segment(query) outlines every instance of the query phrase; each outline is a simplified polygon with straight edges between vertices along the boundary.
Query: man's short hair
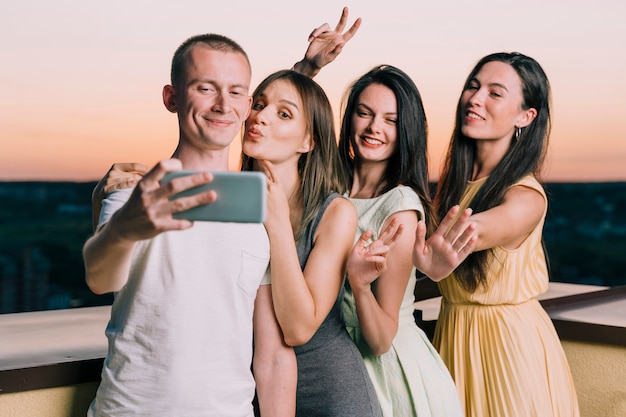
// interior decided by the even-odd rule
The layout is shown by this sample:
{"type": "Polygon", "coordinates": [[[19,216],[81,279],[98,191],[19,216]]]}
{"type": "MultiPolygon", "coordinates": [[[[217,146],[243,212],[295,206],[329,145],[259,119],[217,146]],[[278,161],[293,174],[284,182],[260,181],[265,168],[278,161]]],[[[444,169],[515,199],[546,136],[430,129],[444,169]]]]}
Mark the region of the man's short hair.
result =
{"type": "Polygon", "coordinates": [[[197,45],[202,45],[212,50],[217,50],[227,52],[239,53],[243,55],[248,63],[249,67],[251,67],[249,59],[243,48],[235,41],[223,35],[208,33],[193,36],[189,38],[180,45],[175,52],[172,60],[171,71],[171,85],[178,88],[182,82],[185,72],[188,54],[191,49],[197,45]]]}

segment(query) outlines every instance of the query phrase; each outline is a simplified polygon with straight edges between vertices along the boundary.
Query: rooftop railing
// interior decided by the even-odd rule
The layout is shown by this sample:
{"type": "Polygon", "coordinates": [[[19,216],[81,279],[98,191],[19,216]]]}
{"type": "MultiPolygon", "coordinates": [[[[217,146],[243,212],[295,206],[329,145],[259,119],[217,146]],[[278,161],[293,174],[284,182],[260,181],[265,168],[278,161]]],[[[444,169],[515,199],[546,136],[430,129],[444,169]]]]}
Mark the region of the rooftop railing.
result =
{"type": "MultiPolygon", "coordinates": [[[[0,415],[4,417],[84,417],[99,384],[102,362],[107,350],[107,343],[104,332],[110,313],[110,306],[0,315],[0,415]]],[[[568,357],[578,395],[582,417],[626,417],[626,286],[611,288],[572,284],[551,283],[549,291],[541,297],[541,303],[551,316],[568,357]]],[[[436,297],[416,302],[416,321],[431,337],[437,318],[440,299],[436,297]]]]}

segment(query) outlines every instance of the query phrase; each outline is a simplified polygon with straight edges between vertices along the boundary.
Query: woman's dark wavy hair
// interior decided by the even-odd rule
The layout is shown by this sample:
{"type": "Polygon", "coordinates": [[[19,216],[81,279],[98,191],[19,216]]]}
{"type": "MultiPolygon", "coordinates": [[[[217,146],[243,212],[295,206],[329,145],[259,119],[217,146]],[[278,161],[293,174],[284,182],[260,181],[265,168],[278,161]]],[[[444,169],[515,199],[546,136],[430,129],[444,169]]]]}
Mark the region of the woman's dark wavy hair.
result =
{"type": "MultiPolygon", "coordinates": [[[[494,61],[509,64],[517,73],[521,81],[523,97],[522,109],[534,108],[537,112],[535,119],[526,127],[522,128],[519,138],[511,141],[509,149],[470,204],[474,213],[483,212],[500,204],[509,187],[528,174],[533,174],[538,176],[546,153],[551,125],[550,108],[551,95],[549,81],[542,67],[532,58],[516,52],[510,53],[501,52],[487,55],[478,62],[465,81],[463,92],[467,89],[470,83],[485,64],[494,61]]],[[[462,92],[457,107],[454,129],[438,185],[435,202],[439,218],[443,218],[449,209],[460,202],[468,181],[472,178],[476,148],[476,142],[462,134],[461,128],[465,110],[461,102],[462,92]]],[[[487,266],[493,250],[485,250],[472,253],[455,271],[456,279],[469,291],[474,292],[479,285],[486,285],[487,266]]]]}
{"type": "Polygon", "coordinates": [[[412,188],[421,199],[424,209],[428,231],[434,231],[437,222],[430,193],[428,177],[427,140],[427,121],[420,93],[411,78],[401,70],[389,65],[379,65],[369,71],[351,84],[345,94],[342,102],[343,114],[339,143],[339,151],[342,163],[349,182],[352,183],[355,171],[360,166],[362,158],[358,153],[353,133],[352,118],[359,103],[359,97],[366,88],[373,84],[380,84],[393,91],[397,102],[397,115],[396,128],[397,132],[396,147],[388,162],[386,169],[376,189],[379,195],[401,184],[412,188]]]}
{"type": "MultiPolygon", "coordinates": [[[[325,92],[315,81],[303,75],[291,70],[281,70],[268,76],[258,85],[253,94],[254,103],[268,86],[278,80],[285,80],[295,87],[301,97],[308,130],[313,140],[313,145],[310,151],[301,155],[298,162],[298,173],[301,179],[300,197],[303,208],[302,219],[299,229],[295,232],[295,239],[299,239],[318,213],[331,191],[335,191],[341,194],[347,192],[348,188],[346,179],[340,164],[332,108],[325,92]]],[[[242,153],[242,170],[250,171],[254,169],[254,159],[242,153]]]]}

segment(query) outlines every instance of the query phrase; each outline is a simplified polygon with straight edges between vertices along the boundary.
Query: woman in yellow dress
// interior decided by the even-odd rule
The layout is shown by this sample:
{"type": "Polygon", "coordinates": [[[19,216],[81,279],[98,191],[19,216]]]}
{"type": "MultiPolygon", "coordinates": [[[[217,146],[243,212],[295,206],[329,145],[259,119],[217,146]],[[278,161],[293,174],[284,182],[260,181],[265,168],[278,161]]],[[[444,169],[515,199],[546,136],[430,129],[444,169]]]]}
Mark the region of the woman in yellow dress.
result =
{"type": "Polygon", "coordinates": [[[443,297],[435,334],[434,343],[453,376],[467,417],[579,416],[577,399],[567,360],[552,322],[535,297],[548,289],[549,274],[542,243],[542,230],[547,209],[546,194],[537,179],[547,146],[550,129],[550,86],[544,71],[534,59],[518,53],[494,53],[480,60],[467,78],[457,106],[456,124],[438,186],[435,202],[439,214],[443,219],[438,229],[425,241],[426,226],[419,223],[412,260],[417,268],[438,283],[443,297]],[[460,209],[455,214],[469,217],[470,226],[463,233],[454,228],[454,213],[445,215],[456,204],[460,209]]]}

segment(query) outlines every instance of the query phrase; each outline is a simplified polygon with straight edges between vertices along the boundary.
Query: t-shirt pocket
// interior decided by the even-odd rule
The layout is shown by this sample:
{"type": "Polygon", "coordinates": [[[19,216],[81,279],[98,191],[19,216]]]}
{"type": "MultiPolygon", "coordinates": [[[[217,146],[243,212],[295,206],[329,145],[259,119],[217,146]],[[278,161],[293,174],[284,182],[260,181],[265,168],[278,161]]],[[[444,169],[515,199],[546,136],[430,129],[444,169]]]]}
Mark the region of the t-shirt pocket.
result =
{"type": "Polygon", "coordinates": [[[264,277],[264,275],[269,263],[269,258],[256,256],[242,250],[241,255],[241,265],[238,278],[238,285],[240,289],[250,297],[255,298],[258,289],[264,277]]]}

